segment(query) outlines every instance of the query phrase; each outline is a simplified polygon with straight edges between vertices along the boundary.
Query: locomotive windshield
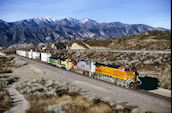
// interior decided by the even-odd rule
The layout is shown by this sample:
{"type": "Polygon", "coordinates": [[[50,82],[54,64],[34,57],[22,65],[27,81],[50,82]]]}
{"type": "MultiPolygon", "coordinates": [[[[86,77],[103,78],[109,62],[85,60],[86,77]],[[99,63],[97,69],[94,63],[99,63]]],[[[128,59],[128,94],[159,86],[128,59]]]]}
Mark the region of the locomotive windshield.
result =
{"type": "Polygon", "coordinates": [[[133,66],[131,70],[132,71],[136,72],[136,70],[133,66]]]}
{"type": "Polygon", "coordinates": [[[131,70],[129,69],[125,69],[125,72],[131,72],[131,70]]]}
{"type": "Polygon", "coordinates": [[[125,72],[128,72],[126,73],[131,72],[136,72],[136,70],[133,66],[131,69],[125,69],[125,72]]]}

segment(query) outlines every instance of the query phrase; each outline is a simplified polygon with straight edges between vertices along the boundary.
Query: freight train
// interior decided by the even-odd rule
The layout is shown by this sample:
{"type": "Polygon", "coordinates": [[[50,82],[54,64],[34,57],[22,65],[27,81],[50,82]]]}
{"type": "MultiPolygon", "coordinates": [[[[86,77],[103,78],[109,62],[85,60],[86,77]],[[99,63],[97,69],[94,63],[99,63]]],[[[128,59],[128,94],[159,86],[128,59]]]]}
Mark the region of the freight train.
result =
{"type": "Polygon", "coordinates": [[[135,68],[133,67],[124,66],[118,65],[106,65],[102,63],[99,63],[91,61],[87,61],[76,59],[65,58],[59,57],[54,57],[49,53],[44,53],[31,51],[17,50],[16,53],[17,54],[21,56],[27,57],[29,58],[38,59],[40,60],[56,66],[60,68],[63,68],[67,70],[76,72],[81,73],[86,76],[97,79],[106,81],[128,88],[132,88],[134,89],[141,85],[142,83],[139,78],[139,76],[135,68]]]}

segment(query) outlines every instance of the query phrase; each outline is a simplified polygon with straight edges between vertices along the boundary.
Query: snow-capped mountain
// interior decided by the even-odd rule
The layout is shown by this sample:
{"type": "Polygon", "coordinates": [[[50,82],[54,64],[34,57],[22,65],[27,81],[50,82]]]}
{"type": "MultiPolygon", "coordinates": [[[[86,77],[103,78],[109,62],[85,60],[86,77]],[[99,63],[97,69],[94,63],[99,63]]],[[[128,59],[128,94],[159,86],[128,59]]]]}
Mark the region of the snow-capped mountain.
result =
{"type": "Polygon", "coordinates": [[[88,18],[85,18],[85,19],[78,21],[83,24],[90,23],[97,23],[97,22],[88,18]]]}
{"type": "Polygon", "coordinates": [[[90,21],[88,18],[84,18],[86,19],[80,20],[80,23],[86,23],[90,21]]]}
{"type": "Polygon", "coordinates": [[[6,22],[2,20],[0,20],[0,46],[8,46],[13,44],[32,43],[34,44],[52,42],[59,41],[63,41],[79,39],[94,38],[100,39],[113,38],[111,37],[116,38],[127,35],[131,35],[143,32],[150,30],[165,30],[167,29],[159,28],[155,28],[147,25],[141,24],[124,24],[119,22],[103,23],[99,23],[93,20],[86,18],[82,20],[78,20],[73,18],[68,17],[60,20],[58,20],[51,18],[37,18],[27,19],[19,21],[13,22],[6,22]]]}

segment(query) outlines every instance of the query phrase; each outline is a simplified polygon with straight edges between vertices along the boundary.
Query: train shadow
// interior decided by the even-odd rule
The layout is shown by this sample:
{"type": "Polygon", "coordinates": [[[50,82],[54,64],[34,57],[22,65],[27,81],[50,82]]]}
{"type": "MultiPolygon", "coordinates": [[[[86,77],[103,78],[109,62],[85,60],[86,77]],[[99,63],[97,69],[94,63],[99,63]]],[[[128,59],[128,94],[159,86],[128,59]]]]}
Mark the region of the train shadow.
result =
{"type": "Polygon", "coordinates": [[[139,88],[141,89],[148,90],[152,90],[157,89],[159,81],[157,78],[149,77],[139,77],[142,82],[142,83],[139,88]]]}

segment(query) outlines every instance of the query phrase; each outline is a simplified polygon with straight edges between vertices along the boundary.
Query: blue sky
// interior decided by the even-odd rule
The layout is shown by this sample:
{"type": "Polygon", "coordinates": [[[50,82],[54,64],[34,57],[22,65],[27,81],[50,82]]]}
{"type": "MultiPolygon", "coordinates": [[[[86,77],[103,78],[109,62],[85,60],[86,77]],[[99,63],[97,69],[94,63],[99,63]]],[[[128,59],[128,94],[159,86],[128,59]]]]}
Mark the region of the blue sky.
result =
{"type": "Polygon", "coordinates": [[[133,24],[145,24],[150,25],[154,27],[162,27],[170,29],[171,27],[171,0],[0,0],[0,19],[1,19],[5,21],[11,22],[19,20],[32,18],[37,17],[51,17],[57,19],[62,19],[66,17],[70,17],[78,19],[90,18],[99,22],[116,22],[116,21],[124,23],[133,24]]]}

